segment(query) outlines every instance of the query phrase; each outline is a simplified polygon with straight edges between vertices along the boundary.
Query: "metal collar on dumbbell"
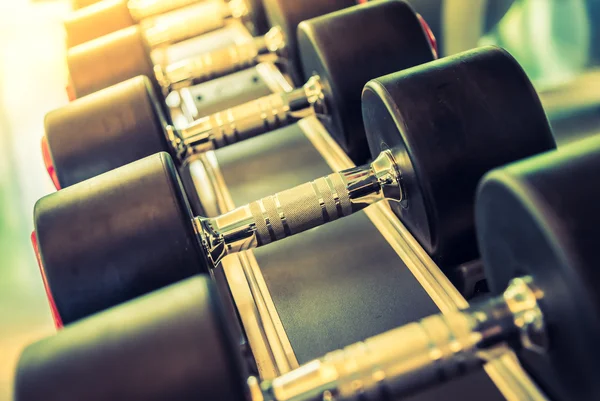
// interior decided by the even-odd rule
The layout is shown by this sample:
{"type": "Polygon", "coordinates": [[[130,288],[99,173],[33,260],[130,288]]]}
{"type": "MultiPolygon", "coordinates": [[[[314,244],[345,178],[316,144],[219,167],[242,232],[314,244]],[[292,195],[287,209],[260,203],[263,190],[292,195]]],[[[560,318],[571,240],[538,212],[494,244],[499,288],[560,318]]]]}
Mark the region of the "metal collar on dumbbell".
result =
{"type": "Polygon", "coordinates": [[[249,13],[248,5],[246,0],[230,0],[227,4],[230,11],[230,17],[235,18],[242,18],[248,15],[249,13]]]}
{"type": "Polygon", "coordinates": [[[178,130],[177,130],[171,125],[166,125],[165,130],[167,140],[171,147],[175,156],[178,161],[182,161],[186,158],[188,150],[184,144],[183,139],[178,130]]]}
{"type": "MultiPolygon", "coordinates": [[[[312,75],[303,86],[306,102],[309,104],[307,105],[312,107],[314,114],[321,115],[327,114],[328,110],[325,98],[323,85],[321,79],[318,75],[312,75]]],[[[299,107],[294,107],[299,111],[301,106],[299,107]]],[[[306,117],[305,115],[300,118],[306,117]]]]}
{"type": "Polygon", "coordinates": [[[384,150],[371,164],[371,168],[377,178],[385,199],[400,202],[405,201],[405,196],[402,184],[402,175],[394,158],[393,153],[389,150],[384,150]]]}
{"type": "Polygon", "coordinates": [[[275,53],[281,56],[281,52],[287,49],[287,43],[284,32],[281,27],[277,26],[270,29],[263,37],[265,50],[270,52],[275,53]]]}
{"type": "Polygon", "coordinates": [[[549,346],[548,335],[544,316],[538,302],[544,296],[534,284],[533,279],[529,276],[521,278],[516,278],[511,281],[510,285],[503,295],[504,300],[513,317],[514,326],[518,328],[521,347],[540,354],[547,352],[549,346]]]}

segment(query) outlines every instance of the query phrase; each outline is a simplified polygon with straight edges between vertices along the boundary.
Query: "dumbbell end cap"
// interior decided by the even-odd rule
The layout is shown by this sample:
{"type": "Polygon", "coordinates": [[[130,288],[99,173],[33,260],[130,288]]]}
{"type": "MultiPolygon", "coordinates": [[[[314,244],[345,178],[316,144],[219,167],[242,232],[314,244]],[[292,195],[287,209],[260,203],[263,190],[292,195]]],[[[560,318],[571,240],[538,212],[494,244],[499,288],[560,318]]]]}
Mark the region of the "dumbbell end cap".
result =
{"type": "Polygon", "coordinates": [[[67,325],[92,314],[208,270],[208,261],[200,246],[192,221],[193,217],[175,166],[170,156],[163,152],[145,158],[79,183],[44,197],[37,202],[34,208],[34,223],[40,261],[44,268],[45,278],[63,323],[67,325]]]}
{"type": "Polygon", "coordinates": [[[38,265],[40,272],[43,281],[44,287],[54,323],[56,328],[59,329],[64,326],[53,296],[49,286],[45,270],[42,261],[38,246],[36,232],[32,231],[30,238],[31,242],[38,265]]]}

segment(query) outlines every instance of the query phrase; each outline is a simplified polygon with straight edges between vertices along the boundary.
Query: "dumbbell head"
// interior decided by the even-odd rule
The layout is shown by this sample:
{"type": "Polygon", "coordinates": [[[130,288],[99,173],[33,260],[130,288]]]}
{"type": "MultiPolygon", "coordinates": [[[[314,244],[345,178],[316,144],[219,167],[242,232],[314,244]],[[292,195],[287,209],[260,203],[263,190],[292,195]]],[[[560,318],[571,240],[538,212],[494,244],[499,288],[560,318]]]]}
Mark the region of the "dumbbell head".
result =
{"type": "Polygon", "coordinates": [[[165,128],[167,124],[157,96],[148,78],[140,76],[129,80],[76,100],[47,114],[45,120],[45,133],[51,154],[53,167],[61,188],[63,188],[155,153],[170,150],[167,142],[165,128]]]}
{"type": "Polygon", "coordinates": [[[22,401],[46,400],[77,401],[86,400],[93,401],[118,400],[141,401],[174,399],[179,400],[246,400],[244,380],[247,376],[242,364],[238,343],[233,338],[229,326],[233,317],[227,316],[212,282],[207,276],[197,276],[84,320],[64,329],[61,333],[29,346],[21,356],[17,369],[15,385],[15,400],[22,401]]]}
{"type": "Polygon", "coordinates": [[[135,24],[127,4],[126,0],[103,0],[72,13],[65,19],[64,24],[66,32],[67,42],[67,47],[72,47],[105,35],[131,26],[135,24]]]}
{"type": "Polygon", "coordinates": [[[270,26],[281,28],[286,41],[287,55],[292,68],[292,73],[294,81],[300,84],[308,78],[302,72],[299,54],[297,35],[298,25],[303,21],[349,7],[356,5],[356,0],[332,0],[328,1],[316,0],[306,0],[302,1],[292,0],[265,0],[265,9],[270,26]]]}
{"type": "Polygon", "coordinates": [[[45,197],[38,201],[34,210],[34,222],[40,260],[50,292],[63,323],[67,324],[90,314],[183,279],[208,269],[208,263],[195,235],[191,212],[173,163],[168,154],[161,152],[45,197]]]}
{"type": "Polygon", "coordinates": [[[299,47],[303,70],[306,77],[315,74],[320,76],[323,87],[327,112],[325,122],[331,133],[355,162],[360,163],[366,161],[369,155],[363,127],[360,109],[360,94],[365,83],[371,79],[433,60],[434,56],[431,46],[415,12],[403,1],[379,1],[350,8],[303,22],[299,25],[298,34],[299,47]]]}
{"type": "Polygon", "coordinates": [[[498,169],[485,177],[479,187],[476,205],[477,236],[485,266],[485,273],[492,293],[500,294],[513,277],[529,275],[543,296],[540,302],[549,334],[550,347],[547,354],[542,356],[523,350],[521,360],[544,390],[554,399],[599,399],[600,385],[597,378],[600,373],[597,339],[600,332],[600,277],[598,268],[600,261],[599,244],[600,210],[597,203],[600,198],[600,186],[596,185],[600,172],[600,142],[596,137],[574,145],[498,169]]]}
{"type": "Polygon", "coordinates": [[[150,79],[155,89],[161,94],[161,89],[155,76],[153,63],[150,57],[150,49],[139,26],[132,26],[79,45],[68,50],[67,61],[74,92],[77,98],[84,96],[139,75],[145,75],[150,79]]]}
{"type": "Polygon", "coordinates": [[[391,202],[393,210],[433,258],[442,268],[451,267],[478,257],[475,241],[473,210],[474,198],[477,183],[486,172],[495,167],[554,148],[555,144],[545,114],[535,91],[517,62],[502,49],[488,47],[467,52],[373,80],[367,84],[363,93],[363,116],[370,148],[373,156],[385,149],[391,149],[401,174],[402,184],[406,197],[401,203],[391,202]]]}

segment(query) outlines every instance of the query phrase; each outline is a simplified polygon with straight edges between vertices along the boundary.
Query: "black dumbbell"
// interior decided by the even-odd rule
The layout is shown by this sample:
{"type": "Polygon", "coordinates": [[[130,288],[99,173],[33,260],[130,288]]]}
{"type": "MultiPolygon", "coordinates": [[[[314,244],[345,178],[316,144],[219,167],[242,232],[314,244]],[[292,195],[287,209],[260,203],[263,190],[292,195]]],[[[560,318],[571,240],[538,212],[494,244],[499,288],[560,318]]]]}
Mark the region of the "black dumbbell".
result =
{"type": "Polygon", "coordinates": [[[45,120],[46,137],[51,158],[51,169],[56,172],[59,186],[63,188],[152,154],[162,151],[169,152],[178,165],[183,164],[189,157],[204,151],[225,146],[292,123],[309,114],[318,113],[334,137],[355,161],[362,163],[369,157],[360,111],[360,96],[362,88],[369,79],[434,60],[434,52],[417,15],[404,1],[383,1],[350,8],[303,22],[300,26],[298,41],[302,66],[310,74],[305,85],[291,92],[277,93],[201,118],[186,128],[178,130],[168,125],[148,78],[140,76],[77,100],[48,114],[45,120]],[[364,26],[365,30],[356,30],[356,26],[364,26]]]}
{"type": "Polygon", "coordinates": [[[176,42],[224,27],[230,19],[239,19],[255,34],[265,33],[266,29],[266,18],[261,0],[139,0],[102,0],[78,9],[67,17],[64,22],[67,38],[67,47],[73,47],[117,31],[137,25],[145,32],[149,43],[155,46],[176,42]]]}
{"type": "Polygon", "coordinates": [[[600,301],[596,287],[600,284],[596,268],[600,260],[597,249],[600,238],[600,187],[593,184],[600,173],[600,139],[592,138],[581,142],[496,169],[486,175],[479,184],[475,206],[477,236],[493,298],[467,309],[430,316],[331,353],[270,381],[260,383],[254,378],[246,379],[245,372],[235,356],[236,346],[232,344],[218,300],[207,277],[196,277],[68,327],[62,333],[28,347],[20,359],[15,389],[17,400],[58,399],[65,401],[114,399],[141,400],[205,398],[235,400],[305,400],[326,399],[327,394],[335,395],[335,400],[379,400],[400,399],[437,384],[471,372],[507,352],[496,347],[507,345],[515,351],[525,369],[551,400],[596,400],[600,398],[600,351],[596,345],[600,330],[600,301]]]}
{"type": "MultiPolygon", "coordinates": [[[[278,55],[285,51],[285,55],[290,58],[290,65],[297,66],[295,34],[298,25],[301,21],[354,5],[355,0],[336,0],[324,2],[320,0],[307,0],[300,2],[293,0],[274,0],[264,4],[272,28],[266,35],[212,52],[202,54],[168,65],[155,64],[150,56],[150,50],[158,40],[153,39],[138,26],[129,27],[69,49],[67,56],[72,91],[77,98],[140,75],[144,75],[150,78],[156,90],[165,94],[175,87],[214,78],[254,64],[263,59],[264,53],[278,55]]],[[[176,26],[190,27],[190,23],[176,26]]]]}
{"type": "Polygon", "coordinates": [[[41,261],[58,311],[65,323],[190,276],[214,268],[227,254],[264,245],[354,213],[379,200],[389,200],[393,209],[438,264],[445,269],[477,257],[472,209],[475,188],[482,175],[497,166],[554,148],[554,142],[544,112],[534,89],[519,65],[505,52],[496,48],[483,48],[386,76],[368,83],[363,94],[363,113],[374,162],[336,173],[262,199],[215,218],[192,217],[173,163],[166,153],[151,156],[77,184],[41,199],[35,206],[35,226],[41,261]]]}
{"type": "Polygon", "coordinates": [[[51,344],[43,343],[26,351],[18,368],[14,391],[15,401],[36,400],[103,400],[143,401],[158,400],[244,400],[244,378],[248,377],[240,353],[239,345],[234,340],[228,319],[213,282],[207,277],[198,276],[126,304],[108,313],[108,319],[103,319],[100,315],[66,328],[52,338],[51,344]],[[81,377],[71,376],[66,366],[79,369],[81,377]],[[100,388],[97,380],[107,379],[111,385],[100,388]],[[199,379],[203,382],[201,386],[189,384],[199,379]],[[114,354],[119,348],[122,358],[114,354]],[[48,387],[52,381],[56,387],[48,387]],[[64,362],[57,364],[59,358],[64,362]]]}

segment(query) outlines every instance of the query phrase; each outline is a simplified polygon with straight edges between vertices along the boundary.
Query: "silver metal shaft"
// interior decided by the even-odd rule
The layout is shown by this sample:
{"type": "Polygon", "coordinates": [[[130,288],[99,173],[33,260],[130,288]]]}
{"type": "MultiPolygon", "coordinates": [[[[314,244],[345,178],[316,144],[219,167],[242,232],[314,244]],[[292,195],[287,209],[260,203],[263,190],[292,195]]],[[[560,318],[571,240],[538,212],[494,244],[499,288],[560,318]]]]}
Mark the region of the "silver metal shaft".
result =
{"type": "MultiPolygon", "coordinates": [[[[536,315],[543,321],[535,289],[530,277],[515,278],[510,284],[504,295],[463,311],[434,315],[327,354],[269,382],[258,383],[255,379],[249,381],[250,391],[253,401],[318,401],[326,400],[369,401],[398,399],[472,371],[499,354],[494,353],[494,346],[507,341],[519,347],[526,344],[518,341],[524,332],[521,322],[523,315],[536,315]]],[[[546,333],[543,324],[539,333],[546,333]]],[[[535,323],[530,323],[530,331],[535,323]]]]}
{"type": "Polygon", "coordinates": [[[195,154],[222,147],[245,140],[290,124],[313,113],[313,106],[323,99],[318,77],[313,77],[302,87],[289,92],[275,93],[226,110],[207,116],[196,121],[173,137],[172,145],[181,161],[185,158],[195,154]]]}
{"type": "Polygon", "coordinates": [[[202,243],[209,258],[214,266],[218,266],[223,257],[229,254],[265,245],[352,214],[376,202],[384,199],[400,201],[402,197],[399,181],[391,152],[383,152],[372,164],[353,168],[329,175],[256,201],[214,218],[196,217],[195,223],[202,243]]]}
{"type": "Polygon", "coordinates": [[[261,61],[263,55],[267,54],[282,55],[285,48],[285,39],[282,31],[279,27],[275,27],[263,36],[249,39],[243,42],[228,46],[174,63],[160,69],[157,73],[162,86],[169,86],[172,90],[193,83],[200,83],[232,73],[257,64],[261,61]]]}
{"type": "Polygon", "coordinates": [[[150,48],[154,48],[179,42],[188,39],[222,28],[226,25],[228,19],[234,17],[233,14],[239,12],[232,10],[233,2],[227,3],[220,0],[206,0],[201,3],[193,7],[189,7],[185,10],[176,10],[156,17],[143,19],[140,24],[150,48]]]}

